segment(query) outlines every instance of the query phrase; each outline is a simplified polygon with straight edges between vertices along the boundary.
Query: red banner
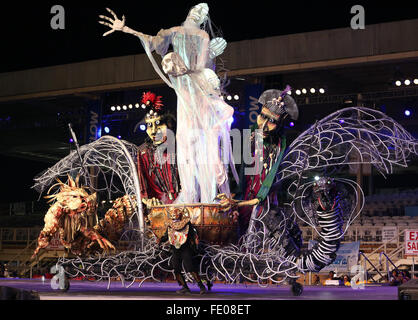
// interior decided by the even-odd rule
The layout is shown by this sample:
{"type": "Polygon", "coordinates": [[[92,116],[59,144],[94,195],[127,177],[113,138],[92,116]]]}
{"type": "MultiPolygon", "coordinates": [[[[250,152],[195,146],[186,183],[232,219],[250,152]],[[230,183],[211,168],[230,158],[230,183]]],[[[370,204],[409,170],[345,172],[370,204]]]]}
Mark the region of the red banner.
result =
{"type": "Polygon", "coordinates": [[[418,230],[416,229],[414,230],[405,230],[405,255],[408,256],[418,256],[418,230]]]}

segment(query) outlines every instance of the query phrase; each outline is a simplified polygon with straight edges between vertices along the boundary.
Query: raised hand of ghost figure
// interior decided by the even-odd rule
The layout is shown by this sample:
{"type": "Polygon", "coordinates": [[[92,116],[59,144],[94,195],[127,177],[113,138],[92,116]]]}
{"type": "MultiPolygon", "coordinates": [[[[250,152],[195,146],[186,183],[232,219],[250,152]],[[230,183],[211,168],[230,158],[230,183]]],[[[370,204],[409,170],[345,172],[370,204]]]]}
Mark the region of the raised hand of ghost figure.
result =
{"type": "Polygon", "coordinates": [[[105,9],[113,16],[113,19],[109,17],[103,15],[99,15],[100,18],[105,20],[107,21],[98,21],[99,23],[108,27],[112,29],[108,31],[103,34],[103,36],[107,36],[115,31],[121,31],[127,33],[132,34],[139,37],[147,38],[147,36],[140,32],[134,30],[126,26],[126,19],[124,15],[122,16],[122,20],[119,19],[115,13],[115,12],[108,8],[105,9]]]}
{"type": "Polygon", "coordinates": [[[117,16],[111,9],[107,8],[106,9],[113,17],[113,19],[103,15],[99,15],[100,18],[105,20],[107,21],[99,21],[99,23],[109,27],[112,29],[108,31],[103,34],[103,36],[107,36],[115,31],[122,31],[125,26],[126,19],[124,15],[122,16],[122,20],[119,20],[117,16]]]}

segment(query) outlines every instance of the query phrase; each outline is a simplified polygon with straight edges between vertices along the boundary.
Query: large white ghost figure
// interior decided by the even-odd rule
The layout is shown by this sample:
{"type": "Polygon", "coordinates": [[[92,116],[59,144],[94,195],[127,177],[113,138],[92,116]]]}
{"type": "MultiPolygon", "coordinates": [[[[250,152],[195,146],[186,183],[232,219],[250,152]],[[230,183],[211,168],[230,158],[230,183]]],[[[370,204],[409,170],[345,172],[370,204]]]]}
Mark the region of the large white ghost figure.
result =
{"type": "Polygon", "coordinates": [[[224,102],[219,93],[219,81],[212,70],[214,65],[213,59],[224,52],[226,45],[226,40],[215,36],[211,41],[208,33],[201,26],[210,23],[208,16],[209,9],[207,4],[202,3],[193,7],[182,25],[159,31],[156,36],[149,36],[125,26],[125,15],[120,21],[112,10],[107,9],[113,17],[100,16],[104,21],[98,22],[111,28],[104,36],[116,31],[121,31],[139,37],[152,64],[159,75],[177,94],[177,158],[181,187],[181,191],[176,203],[213,203],[217,193],[226,193],[229,197],[228,165],[230,165],[236,180],[239,181],[234,167],[230,139],[230,120],[234,112],[233,108],[224,102]],[[162,65],[168,79],[160,69],[152,55],[153,50],[164,58],[162,65]],[[173,52],[167,53],[171,44],[173,52]]]}

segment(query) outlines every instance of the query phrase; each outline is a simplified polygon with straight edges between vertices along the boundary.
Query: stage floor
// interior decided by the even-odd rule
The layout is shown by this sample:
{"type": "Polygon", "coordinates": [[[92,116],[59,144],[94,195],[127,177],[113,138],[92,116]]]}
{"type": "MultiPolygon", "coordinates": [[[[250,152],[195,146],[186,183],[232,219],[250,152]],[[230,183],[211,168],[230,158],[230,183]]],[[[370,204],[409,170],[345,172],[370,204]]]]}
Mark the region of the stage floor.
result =
{"type": "Polygon", "coordinates": [[[176,283],[159,283],[145,282],[140,288],[136,282],[129,288],[124,287],[119,281],[112,281],[108,290],[108,282],[96,282],[71,280],[69,291],[65,292],[51,289],[50,280],[30,279],[20,279],[0,278],[0,285],[27,290],[34,290],[38,292],[41,300],[192,300],[196,299],[213,300],[398,300],[398,294],[397,287],[377,285],[368,285],[363,289],[355,290],[349,287],[313,286],[305,286],[302,295],[297,297],[293,296],[288,285],[278,286],[273,285],[263,288],[255,284],[246,285],[242,284],[227,285],[215,283],[210,293],[199,296],[197,284],[189,284],[192,294],[184,295],[179,295],[174,292],[180,288],[176,283]]]}

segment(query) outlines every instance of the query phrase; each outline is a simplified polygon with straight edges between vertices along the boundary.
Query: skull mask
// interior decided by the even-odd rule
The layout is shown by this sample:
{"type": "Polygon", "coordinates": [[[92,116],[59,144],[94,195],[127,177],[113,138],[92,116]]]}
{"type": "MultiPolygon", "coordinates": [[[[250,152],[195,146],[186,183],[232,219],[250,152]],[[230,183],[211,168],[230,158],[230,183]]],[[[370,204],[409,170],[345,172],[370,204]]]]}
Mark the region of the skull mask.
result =
{"type": "Polygon", "coordinates": [[[288,87],[283,91],[274,89],[263,92],[259,99],[259,103],[263,104],[262,110],[257,119],[257,124],[259,129],[263,130],[263,136],[265,137],[272,134],[272,133],[282,129],[283,125],[283,121],[289,116],[292,120],[297,120],[299,112],[298,113],[298,108],[294,100],[289,95],[290,87],[288,87]]]}
{"type": "Polygon", "coordinates": [[[218,77],[215,72],[211,69],[207,68],[206,67],[203,71],[204,76],[209,85],[209,88],[214,91],[217,95],[221,95],[220,88],[220,81],[218,77]]]}
{"type": "Polygon", "coordinates": [[[191,8],[187,17],[186,20],[191,20],[200,26],[203,23],[208,19],[208,15],[209,9],[208,5],[205,3],[201,3],[191,8]]]}
{"type": "Polygon", "coordinates": [[[178,54],[174,52],[171,52],[164,56],[164,57],[162,61],[162,67],[164,72],[169,75],[177,77],[178,76],[184,75],[187,71],[188,70],[184,62],[178,54]]]}

